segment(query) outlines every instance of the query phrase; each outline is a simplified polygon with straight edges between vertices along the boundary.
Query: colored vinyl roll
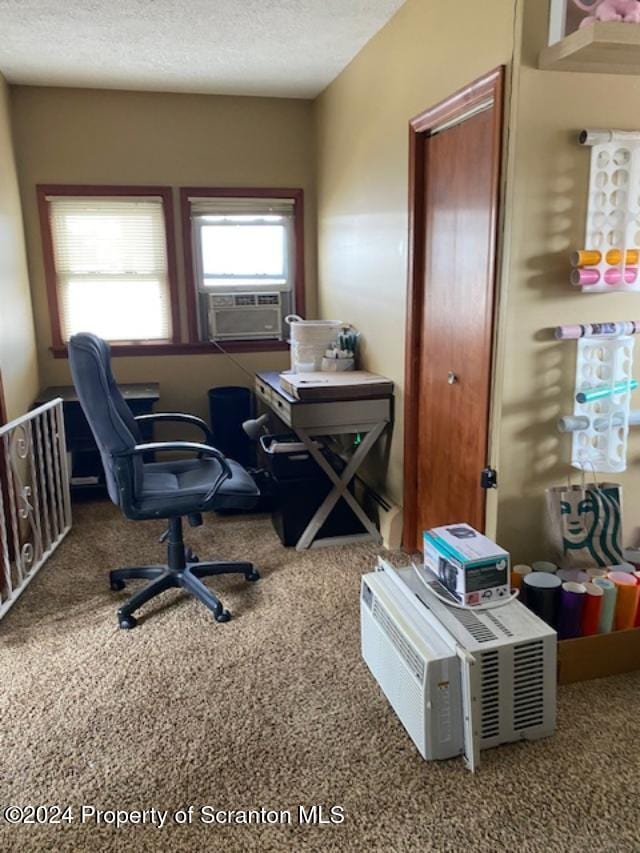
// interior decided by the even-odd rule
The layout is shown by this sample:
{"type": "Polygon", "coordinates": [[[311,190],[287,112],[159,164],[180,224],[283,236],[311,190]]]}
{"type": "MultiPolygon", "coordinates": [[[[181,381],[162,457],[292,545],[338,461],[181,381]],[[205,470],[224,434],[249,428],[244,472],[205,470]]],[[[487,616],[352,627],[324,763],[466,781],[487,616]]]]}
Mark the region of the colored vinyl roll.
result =
{"type": "MultiPolygon", "coordinates": [[[[604,272],[604,281],[609,285],[615,285],[621,283],[623,280],[623,275],[621,270],[612,266],[604,272]]],[[[634,283],[638,276],[638,267],[627,267],[624,271],[624,283],[634,283]]]]}
{"type": "Polygon", "coordinates": [[[599,586],[593,583],[583,584],[586,592],[582,616],[581,629],[582,635],[589,636],[598,633],[598,629],[604,596],[604,590],[599,586]]]}
{"type": "Polygon", "coordinates": [[[571,284],[575,286],[591,286],[599,283],[600,279],[600,274],[597,269],[589,268],[578,268],[571,271],[570,278],[571,284]]]}
{"type": "Polygon", "coordinates": [[[558,635],[560,639],[569,639],[581,636],[583,611],[586,597],[586,590],[585,585],[571,581],[562,584],[560,596],[560,606],[558,618],[558,635]]]}
{"type": "Polygon", "coordinates": [[[573,582],[582,584],[589,582],[590,579],[586,571],[578,569],[560,569],[557,574],[562,582],[573,582]]]}
{"type": "MultiPolygon", "coordinates": [[[[582,250],[571,253],[570,260],[573,267],[592,266],[596,266],[601,262],[602,258],[601,252],[596,250],[582,250]]],[[[619,261],[610,261],[607,256],[607,261],[612,264],[619,263],[619,261]]]]}
{"type": "Polygon", "coordinates": [[[636,548],[626,548],[623,552],[624,557],[626,562],[633,565],[635,569],[640,569],[640,549],[636,548]]]}
{"type": "Polygon", "coordinates": [[[522,597],[525,605],[554,629],[557,625],[558,607],[561,582],[557,575],[545,572],[532,572],[523,577],[522,586],[522,597]]]}
{"type": "MultiPolygon", "coordinates": [[[[622,260],[622,251],[618,249],[611,249],[606,254],[606,260],[608,264],[615,265],[620,264],[622,260]]],[[[625,254],[625,260],[626,264],[638,264],[639,255],[638,250],[631,250],[627,250],[625,254]]]]}
{"type": "Polygon", "coordinates": [[[608,572],[604,569],[587,569],[586,573],[591,583],[595,578],[606,578],[608,572]]]}
{"type": "Polygon", "coordinates": [[[617,598],[615,612],[614,625],[615,630],[622,630],[634,627],[638,606],[638,600],[640,592],[640,588],[634,575],[624,572],[614,571],[609,573],[608,578],[616,585],[617,591],[617,598]]]}
{"type": "Polygon", "coordinates": [[[613,629],[617,596],[617,588],[614,582],[606,578],[595,578],[593,582],[595,586],[602,588],[604,593],[598,627],[598,633],[610,633],[613,629]]]}
{"type": "Polygon", "coordinates": [[[511,587],[514,589],[521,589],[523,577],[531,573],[532,571],[531,566],[520,564],[513,567],[511,574],[511,587]]]}
{"type": "Polygon", "coordinates": [[[557,565],[548,561],[537,561],[532,563],[532,568],[534,572],[546,572],[552,574],[556,574],[558,570],[557,565]]]}

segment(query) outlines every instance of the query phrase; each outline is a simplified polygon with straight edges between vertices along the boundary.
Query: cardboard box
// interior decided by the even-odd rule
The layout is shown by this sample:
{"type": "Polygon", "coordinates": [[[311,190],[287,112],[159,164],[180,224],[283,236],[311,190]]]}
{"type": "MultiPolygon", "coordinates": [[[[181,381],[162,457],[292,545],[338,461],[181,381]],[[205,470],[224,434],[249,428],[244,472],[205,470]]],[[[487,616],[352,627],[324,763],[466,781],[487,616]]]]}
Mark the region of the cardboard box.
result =
{"type": "Polygon", "coordinates": [[[509,577],[509,554],[489,539],[475,530],[467,524],[461,523],[435,528],[424,532],[424,563],[442,582],[459,602],[469,605],[475,605],[500,599],[510,594],[509,577]]]}
{"type": "Polygon", "coordinates": [[[640,627],[628,630],[558,641],[558,683],[564,684],[620,674],[640,669],[640,627]]]}

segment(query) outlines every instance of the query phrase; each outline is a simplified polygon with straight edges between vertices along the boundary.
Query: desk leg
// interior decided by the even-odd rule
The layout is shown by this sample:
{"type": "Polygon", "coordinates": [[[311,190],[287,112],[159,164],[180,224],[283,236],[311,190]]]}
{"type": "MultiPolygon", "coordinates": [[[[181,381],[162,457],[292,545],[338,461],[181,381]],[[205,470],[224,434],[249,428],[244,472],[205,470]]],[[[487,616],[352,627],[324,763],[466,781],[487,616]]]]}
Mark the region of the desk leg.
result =
{"type": "MultiPolygon", "coordinates": [[[[375,425],[365,436],[340,476],[323,455],[304,428],[297,428],[296,432],[307,448],[312,456],[334,485],[332,489],[318,508],[296,544],[296,550],[304,550],[309,548],[337,502],[342,496],[368,532],[367,539],[379,543],[383,540],[378,530],[348,489],[349,484],[370,450],[386,428],[387,421],[375,425]]],[[[362,535],[354,534],[353,537],[345,536],[345,543],[351,538],[355,541],[363,539],[362,535]]]]}

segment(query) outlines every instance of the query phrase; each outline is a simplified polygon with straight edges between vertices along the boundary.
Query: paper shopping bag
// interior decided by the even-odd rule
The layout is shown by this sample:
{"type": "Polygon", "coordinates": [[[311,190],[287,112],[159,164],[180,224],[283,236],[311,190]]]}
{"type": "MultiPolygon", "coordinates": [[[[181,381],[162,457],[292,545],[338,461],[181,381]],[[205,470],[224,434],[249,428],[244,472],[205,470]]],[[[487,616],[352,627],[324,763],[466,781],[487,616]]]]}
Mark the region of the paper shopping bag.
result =
{"type": "Polygon", "coordinates": [[[597,568],[619,564],[624,561],[622,550],[622,486],[612,483],[551,487],[546,493],[547,523],[548,536],[554,553],[554,561],[563,568],[597,568]]]}

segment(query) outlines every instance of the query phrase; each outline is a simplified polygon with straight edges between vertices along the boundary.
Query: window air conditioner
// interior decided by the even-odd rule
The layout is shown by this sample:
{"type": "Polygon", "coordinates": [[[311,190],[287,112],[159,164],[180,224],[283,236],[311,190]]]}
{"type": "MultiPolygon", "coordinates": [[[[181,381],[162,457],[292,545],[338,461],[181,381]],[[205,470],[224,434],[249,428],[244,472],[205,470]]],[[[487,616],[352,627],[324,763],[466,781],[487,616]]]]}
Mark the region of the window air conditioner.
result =
{"type": "Polygon", "coordinates": [[[243,293],[209,294],[208,301],[209,332],[212,339],[234,339],[238,338],[271,339],[282,339],[282,317],[281,294],[277,293],[243,293]]]}
{"type": "Polygon", "coordinates": [[[503,606],[484,610],[460,609],[442,602],[441,597],[456,602],[432,572],[421,567],[396,570],[379,558],[377,571],[363,576],[361,583],[361,645],[363,658],[418,749],[426,760],[451,758],[462,753],[471,771],[478,767],[480,750],[523,739],[535,739],[551,735],[555,729],[556,707],[556,633],[517,600],[503,606]]]}

